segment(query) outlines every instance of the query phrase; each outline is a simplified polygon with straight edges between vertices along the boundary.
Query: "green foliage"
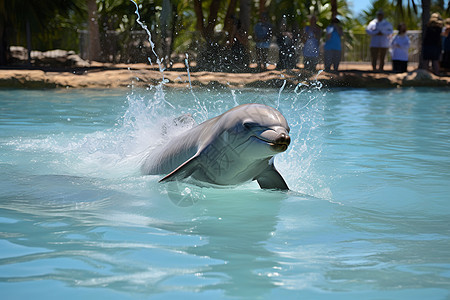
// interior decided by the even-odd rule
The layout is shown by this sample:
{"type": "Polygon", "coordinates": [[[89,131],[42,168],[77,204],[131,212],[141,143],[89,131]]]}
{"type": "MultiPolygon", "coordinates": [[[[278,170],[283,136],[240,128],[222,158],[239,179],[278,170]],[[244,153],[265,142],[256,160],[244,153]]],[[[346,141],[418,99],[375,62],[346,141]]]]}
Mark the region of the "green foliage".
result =
{"type": "MultiPolygon", "coordinates": [[[[272,21],[279,27],[282,21],[287,22],[288,28],[290,28],[294,31],[299,30],[307,25],[309,16],[313,14],[317,16],[317,25],[322,28],[324,28],[330,24],[332,14],[330,1],[319,0],[313,1],[271,0],[269,7],[269,15],[272,16],[272,21]]],[[[337,1],[338,7],[338,17],[341,21],[341,24],[344,30],[352,29],[355,25],[354,19],[346,1],[337,1]]]]}
{"type": "MultiPolygon", "coordinates": [[[[0,11],[0,21],[4,20],[8,27],[9,44],[26,45],[26,21],[31,25],[33,49],[46,50],[57,48],[79,51],[79,31],[87,29],[87,9],[85,0],[0,0],[0,7],[5,6],[0,11]]],[[[143,42],[137,39],[135,33],[143,30],[136,22],[135,7],[130,0],[97,0],[99,25],[102,47],[116,51],[120,48],[122,52],[120,60],[124,60],[126,52],[130,59],[137,54],[132,51],[141,51],[143,42]]],[[[396,27],[399,22],[405,22],[410,30],[419,28],[420,20],[417,10],[420,0],[372,0],[371,7],[364,11],[358,18],[354,18],[345,0],[338,0],[338,16],[344,31],[364,31],[365,25],[375,18],[376,12],[380,7],[385,11],[385,17],[396,27]]],[[[314,14],[318,17],[318,25],[323,29],[329,24],[331,16],[331,1],[325,0],[266,0],[267,11],[276,32],[282,22],[286,22],[290,31],[297,33],[307,24],[309,15],[314,14]]],[[[188,52],[193,57],[200,50],[204,40],[196,28],[196,17],[193,1],[183,0],[171,0],[172,13],[169,17],[173,23],[169,29],[173,34],[173,50],[181,54],[188,52]]],[[[163,32],[160,27],[162,15],[163,0],[133,0],[138,4],[141,19],[148,27],[152,33],[152,38],[157,47],[161,47],[163,32]]],[[[227,34],[224,30],[226,14],[230,0],[202,0],[205,23],[208,18],[208,11],[213,1],[220,1],[220,8],[217,16],[215,30],[215,40],[223,45],[227,40],[227,34]]],[[[250,16],[250,39],[253,33],[253,25],[259,20],[259,1],[252,0],[250,16]]],[[[449,7],[448,1],[433,0],[431,12],[439,12],[446,18],[449,7]]],[[[239,16],[239,1],[234,15],[239,16]]],[[[346,40],[353,44],[351,36],[347,35],[346,40]]],[[[143,52],[144,57],[150,55],[143,52]]],[[[162,49],[156,49],[160,54],[162,49]]]]}
{"type": "Polygon", "coordinates": [[[418,14],[416,3],[412,0],[407,0],[406,2],[399,0],[388,1],[390,0],[377,0],[372,2],[370,7],[362,12],[358,19],[359,19],[361,23],[366,25],[372,20],[376,18],[376,14],[379,9],[383,9],[385,18],[396,28],[399,23],[405,23],[409,30],[419,29],[420,23],[420,17],[418,14]]]}
{"type": "Polygon", "coordinates": [[[371,2],[371,6],[365,10],[364,9],[359,17],[361,23],[366,25],[371,21],[376,18],[377,11],[381,9],[384,11],[384,18],[390,22],[393,25],[396,20],[395,4],[394,6],[391,1],[387,0],[376,0],[371,2]]]}
{"type": "Polygon", "coordinates": [[[31,30],[32,40],[33,49],[47,50],[56,46],[60,48],[71,49],[76,49],[77,26],[81,20],[84,13],[84,1],[80,0],[42,0],[38,1],[16,0],[4,1],[5,11],[4,19],[6,20],[5,25],[7,27],[10,44],[26,45],[26,23],[29,22],[31,30]]]}
{"type": "Polygon", "coordinates": [[[444,0],[434,0],[432,2],[430,11],[440,13],[443,18],[444,19],[450,17],[450,1],[447,1],[447,5],[446,5],[444,0]]]}
{"type": "Polygon", "coordinates": [[[200,36],[195,27],[196,21],[196,16],[193,7],[190,3],[190,1],[176,1],[177,16],[176,21],[174,28],[174,49],[179,53],[183,53],[190,52],[191,49],[195,49],[199,46],[197,44],[200,36]]]}

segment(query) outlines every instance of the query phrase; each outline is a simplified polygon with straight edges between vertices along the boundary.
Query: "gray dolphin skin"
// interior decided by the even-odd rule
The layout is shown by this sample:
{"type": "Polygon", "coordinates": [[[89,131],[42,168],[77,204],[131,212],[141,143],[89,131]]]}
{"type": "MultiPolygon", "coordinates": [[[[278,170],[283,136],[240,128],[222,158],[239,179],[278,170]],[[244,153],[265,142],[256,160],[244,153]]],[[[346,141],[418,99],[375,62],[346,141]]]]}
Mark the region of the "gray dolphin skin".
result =
{"type": "Polygon", "coordinates": [[[244,104],[231,109],[220,115],[204,122],[173,138],[159,148],[153,150],[145,157],[141,166],[141,173],[148,175],[165,175],[160,182],[184,179],[190,177],[198,181],[221,186],[235,185],[256,179],[261,188],[285,190],[289,189],[285,181],[274,166],[274,155],[285,151],[290,143],[289,126],[285,118],[277,109],[261,104],[244,104]]]}

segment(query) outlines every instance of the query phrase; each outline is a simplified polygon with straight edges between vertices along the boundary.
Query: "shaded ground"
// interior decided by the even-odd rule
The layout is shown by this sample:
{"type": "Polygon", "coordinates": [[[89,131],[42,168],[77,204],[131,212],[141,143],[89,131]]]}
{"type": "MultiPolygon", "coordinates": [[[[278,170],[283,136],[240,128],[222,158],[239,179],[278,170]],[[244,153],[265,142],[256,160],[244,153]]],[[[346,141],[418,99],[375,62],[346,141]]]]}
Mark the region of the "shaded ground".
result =
{"type": "MultiPolygon", "coordinates": [[[[386,66],[387,72],[373,72],[369,64],[342,63],[340,71],[335,73],[318,72],[310,74],[301,68],[288,71],[279,71],[272,68],[265,72],[258,73],[253,68],[251,73],[224,73],[195,71],[195,65],[190,67],[191,86],[196,87],[223,88],[244,88],[249,87],[278,88],[284,85],[288,88],[294,88],[300,84],[310,85],[319,80],[322,85],[329,87],[392,87],[423,86],[450,87],[450,75],[436,76],[424,70],[416,70],[414,66],[410,66],[407,73],[397,74],[390,72],[390,66],[386,66]]],[[[157,68],[142,64],[119,64],[115,65],[109,64],[93,64],[88,68],[58,69],[54,68],[28,69],[0,69],[0,87],[5,88],[108,88],[127,87],[131,85],[145,87],[161,83],[164,77],[166,86],[175,87],[185,87],[189,86],[188,72],[183,64],[175,64],[170,70],[166,70],[163,75],[157,68]]]]}

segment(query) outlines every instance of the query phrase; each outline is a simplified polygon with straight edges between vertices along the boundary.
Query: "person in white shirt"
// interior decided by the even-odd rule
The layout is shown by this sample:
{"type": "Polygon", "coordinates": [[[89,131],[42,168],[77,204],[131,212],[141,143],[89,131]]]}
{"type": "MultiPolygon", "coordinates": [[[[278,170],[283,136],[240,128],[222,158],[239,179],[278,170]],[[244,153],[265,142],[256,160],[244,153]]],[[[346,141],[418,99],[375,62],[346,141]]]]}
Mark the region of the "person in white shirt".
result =
{"type": "Polygon", "coordinates": [[[384,67],[384,61],[387,50],[389,47],[389,37],[393,32],[393,27],[388,21],[384,19],[384,12],[380,9],[377,13],[377,17],[368,24],[366,31],[371,37],[370,49],[372,61],[372,66],[374,71],[377,70],[377,61],[379,58],[379,70],[382,71],[384,67]]]}
{"type": "Polygon", "coordinates": [[[402,73],[407,72],[408,56],[408,52],[410,45],[410,41],[406,33],[407,29],[405,23],[400,23],[398,26],[398,34],[393,38],[391,43],[392,55],[393,71],[397,73],[402,73]]]}

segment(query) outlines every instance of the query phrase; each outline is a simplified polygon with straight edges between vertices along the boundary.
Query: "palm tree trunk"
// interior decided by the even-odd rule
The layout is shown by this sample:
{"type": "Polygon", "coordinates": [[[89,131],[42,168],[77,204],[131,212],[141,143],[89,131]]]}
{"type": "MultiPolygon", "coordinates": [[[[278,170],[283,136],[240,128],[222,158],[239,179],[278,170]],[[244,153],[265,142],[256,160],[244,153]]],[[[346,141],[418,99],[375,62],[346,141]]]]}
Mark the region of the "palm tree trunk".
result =
{"type": "Polygon", "coordinates": [[[31,29],[29,20],[27,20],[26,23],[26,33],[27,51],[27,64],[30,65],[31,65],[31,53],[32,49],[31,40],[31,29]]]}
{"type": "Polygon", "coordinates": [[[337,17],[338,13],[338,9],[337,0],[333,0],[329,1],[331,2],[331,12],[332,14],[331,19],[333,19],[337,17]]]}
{"type": "Polygon", "coordinates": [[[204,38],[205,38],[205,31],[203,17],[204,19],[202,5],[202,0],[194,0],[194,9],[196,16],[196,26],[197,30],[201,33],[204,38]]]}
{"type": "MultiPolygon", "coordinates": [[[[8,48],[6,33],[6,25],[0,23],[0,66],[2,65],[6,65],[7,63],[7,59],[8,55],[7,54],[9,49],[8,48]]],[[[0,21],[1,23],[1,19],[0,21]]]]}
{"type": "Polygon", "coordinates": [[[260,16],[265,12],[266,8],[266,0],[260,0],[259,3],[259,16],[260,16]]]}
{"type": "Polygon", "coordinates": [[[97,5],[95,0],[87,0],[88,16],[88,60],[93,61],[98,61],[100,58],[101,47],[100,46],[100,38],[98,22],[98,10],[97,5]]]}
{"type": "Polygon", "coordinates": [[[221,0],[213,0],[209,7],[209,12],[207,24],[205,27],[204,22],[204,18],[202,6],[202,0],[194,0],[194,10],[196,15],[197,21],[196,25],[197,29],[202,35],[205,40],[209,43],[213,42],[214,33],[214,29],[216,25],[217,21],[217,17],[220,6],[221,0]]]}
{"type": "Polygon", "coordinates": [[[229,33],[231,32],[233,27],[233,23],[232,16],[234,15],[236,8],[237,0],[230,0],[225,18],[225,21],[224,30],[229,33]]]}
{"type": "Polygon", "coordinates": [[[213,0],[210,7],[208,19],[208,23],[206,27],[206,36],[207,36],[209,40],[211,40],[214,34],[214,29],[216,25],[218,12],[220,7],[220,0],[213,0]]]}
{"type": "MultiPolygon", "coordinates": [[[[431,0],[422,0],[422,15],[421,19],[422,23],[422,40],[421,38],[422,41],[426,30],[426,26],[429,20],[430,16],[431,0]]],[[[419,59],[419,68],[422,69],[426,68],[426,66],[424,64],[422,53],[423,49],[422,47],[419,59]]]]}
{"type": "Polygon", "coordinates": [[[7,16],[5,6],[5,2],[4,0],[0,0],[0,65],[6,65],[7,63],[7,59],[9,50],[7,38],[7,16]]]}
{"type": "Polygon", "coordinates": [[[162,43],[162,50],[163,54],[162,54],[164,66],[167,67],[170,59],[170,48],[172,35],[170,33],[171,25],[173,17],[172,6],[171,0],[163,0],[161,13],[160,18],[160,24],[162,43]]]}
{"type": "Polygon", "coordinates": [[[240,13],[239,17],[241,22],[242,28],[245,32],[247,36],[248,35],[250,27],[251,11],[251,0],[240,0],[240,13]]]}

